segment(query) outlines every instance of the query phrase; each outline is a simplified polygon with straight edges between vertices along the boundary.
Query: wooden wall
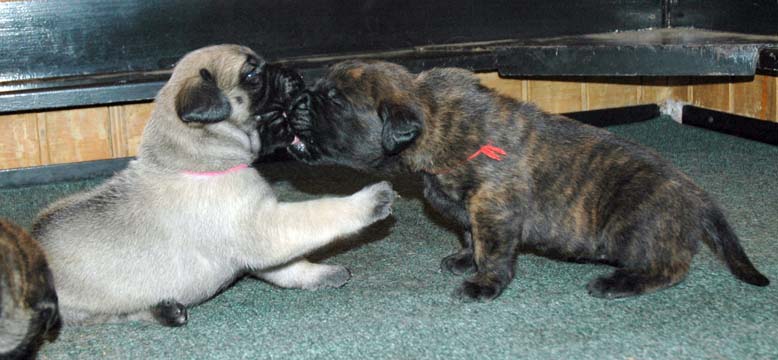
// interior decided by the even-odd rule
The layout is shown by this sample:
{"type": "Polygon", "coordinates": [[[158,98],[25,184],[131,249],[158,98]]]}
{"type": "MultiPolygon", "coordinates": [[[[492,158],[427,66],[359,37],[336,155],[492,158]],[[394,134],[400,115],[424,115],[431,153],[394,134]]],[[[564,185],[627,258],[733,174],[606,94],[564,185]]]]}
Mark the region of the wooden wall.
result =
{"type": "MultiPolygon", "coordinates": [[[[584,82],[556,80],[540,80],[502,79],[495,73],[479,74],[485,85],[496,89],[500,92],[521,100],[534,102],[550,112],[568,112],[662,102],[670,98],[704,107],[771,121],[778,122],[778,77],[760,76],[744,79],[717,78],[712,80],[651,78],[623,80],[619,79],[588,79],[584,82]]],[[[4,169],[132,156],[136,154],[143,128],[152,111],[153,103],[134,104],[5,115],[0,115],[0,169],[4,169]]]]}

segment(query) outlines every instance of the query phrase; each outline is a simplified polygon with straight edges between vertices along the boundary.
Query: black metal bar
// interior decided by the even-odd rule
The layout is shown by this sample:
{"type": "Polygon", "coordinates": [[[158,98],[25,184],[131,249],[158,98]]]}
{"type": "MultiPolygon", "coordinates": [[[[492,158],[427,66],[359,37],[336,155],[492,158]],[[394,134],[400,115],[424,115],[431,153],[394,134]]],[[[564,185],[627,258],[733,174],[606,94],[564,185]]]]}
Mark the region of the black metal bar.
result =
{"type": "Polygon", "coordinates": [[[682,123],[732,135],[765,143],[774,145],[778,145],[778,123],[760,120],[748,117],[687,105],[683,107],[682,114],[682,123]]]}
{"type": "Polygon", "coordinates": [[[659,106],[654,104],[647,104],[634,106],[593,110],[577,112],[573,112],[562,114],[578,121],[591,125],[601,127],[634,123],[648,120],[660,116],[660,111],[659,106]]]}
{"type": "Polygon", "coordinates": [[[674,45],[632,44],[634,45],[590,46],[572,46],[505,48],[497,50],[497,67],[501,75],[508,76],[718,76],[722,75],[739,76],[751,76],[755,73],[758,45],[674,45]]]}
{"type": "Polygon", "coordinates": [[[143,83],[98,85],[70,88],[53,88],[37,91],[29,91],[4,94],[0,92],[0,113],[14,112],[30,110],[41,110],[71,107],[135,102],[153,99],[165,82],[156,82],[143,83]]]}
{"type": "Polygon", "coordinates": [[[65,181],[73,181],[93,178],[110,176],[115,173],[124,169],[132,158],[117,158],[119,159],[100,160],[66,164],[49,165],[16,169],[4,170],[0,170],[0,188],[9,188],[42,184],[65,181]]]}

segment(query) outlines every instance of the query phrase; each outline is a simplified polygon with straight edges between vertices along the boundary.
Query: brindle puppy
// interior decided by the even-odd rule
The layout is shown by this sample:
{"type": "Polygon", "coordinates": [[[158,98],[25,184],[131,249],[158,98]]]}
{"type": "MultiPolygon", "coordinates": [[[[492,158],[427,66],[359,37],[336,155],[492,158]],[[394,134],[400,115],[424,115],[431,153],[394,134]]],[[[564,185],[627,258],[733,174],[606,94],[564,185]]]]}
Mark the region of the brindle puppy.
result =
{"type": "Polygon", "coordinates": [[[58,319],[57,297],[53,285],[52,277],[43,251],[36,241],[29,236],[23,229],[7,221],[0,220],[0,359],[31,358],[37,346],[58,319]]]}
{"type": "Polygon", "coordinates": [[[465,248],[443,260],[442,267],[458,274],[477,270],[456,292],[463,299],[492,299],[498,297],[513,277],[517,248],[568,259],[606,262],[618,267],[612,274],[594,279],[587,287],[592,296],[611,298],[630,296],[662,289],[679,283],[686,275],[700,240],[705,240],[738,279],[757,286],[767,286],[770,281],[753,267],[720,209],[711,198],[689,178],[651,150],[598,129],[561,116],[546,114],[533,105],[498,95],[483,86],[471,72],[454,68],[436,69],[414,75],[399,65],[382,62],[347,61],[333,66],[326,76],[300,97],[293,110],[292,125],[297,137],[289,149],[294,156],[310,164],[341,164],[360,169],[383,169],[399,165],[423,174],[426,198],[435,208],[457,220],[465,229],[465,248]]]}

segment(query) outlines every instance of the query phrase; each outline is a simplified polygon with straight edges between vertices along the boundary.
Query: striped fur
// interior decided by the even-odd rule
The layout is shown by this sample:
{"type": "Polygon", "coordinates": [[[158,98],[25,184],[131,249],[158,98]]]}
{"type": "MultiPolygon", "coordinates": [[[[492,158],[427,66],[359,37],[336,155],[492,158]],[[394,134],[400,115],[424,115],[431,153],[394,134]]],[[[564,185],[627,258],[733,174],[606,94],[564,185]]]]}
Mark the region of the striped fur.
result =
{"type": "Polygon", "coordinates": [[[31,356],[37,346],[58,318],[57,298],[44,252],[35,240],[20,227],[8,221],[0,220],[0,357],[15,358],[25,358],[31,356]]]}
{"type": "Polygon", "coordinates": [[[544,113],[534,105],[503,96],[481,85],[477,77],[465,69],[437,68],[414,75],[398,64],[353,60],[337,64],[297,101],[290,121],[299,139],[289,148],[293,155],[311,164],[340,164],[363,169],[404,168],[424,174],[426,198],[433,207],[457,221],[465,232],[463,249],[443,260],[442,267],[457,274],[476,272],[462,283],[456,294],[466,300],[496,298],[513,279],[517,252],[531,252],[562,259],[603,262],[618,267],[613,273],[590,281],[588,289],[592,296],[611,298],[642,294],[673,286],[684,279],[700,242],[706,242],[738,279],[757,286],[767,286],[770,281],[753,266],[715,201],[689,178],[652,150],[566,117],[544,113]],[[499,146],[502,157],[470,156],[485,145],[499,146]]]}

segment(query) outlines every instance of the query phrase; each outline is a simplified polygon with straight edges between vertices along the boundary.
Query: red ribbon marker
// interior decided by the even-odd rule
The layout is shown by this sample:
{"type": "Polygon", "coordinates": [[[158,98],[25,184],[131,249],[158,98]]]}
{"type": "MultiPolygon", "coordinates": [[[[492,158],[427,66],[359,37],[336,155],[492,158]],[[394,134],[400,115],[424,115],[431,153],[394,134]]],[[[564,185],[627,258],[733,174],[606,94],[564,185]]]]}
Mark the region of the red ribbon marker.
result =
{"type": "Polygon", "coordinates": [[[462,161],[458,164],[450,168],[437,170],[431,169],[425,170],[432,174],[440,175],[449,173],[459,166],[467,162],[467,161],[471,161],[480,155],[484,155],[494,160],[499,161],[503,160],[502,156],[508,155],[506,151],[499,147],[492,145],[491,140],[485,145],[481,146],[477,151],[470,155],[467,159],[462,161]]]}
{"type": "Polygon", "coordinates": [[[489,143],[483,146],[477,151],[471,155],[467,159],[468,161],[472,160],[478,156],[482,154],[494,160],[498,161],[502,161],[501,155],[507,155],[507,152],[501,148],[492,145],[490,141],[489,143]]]}

